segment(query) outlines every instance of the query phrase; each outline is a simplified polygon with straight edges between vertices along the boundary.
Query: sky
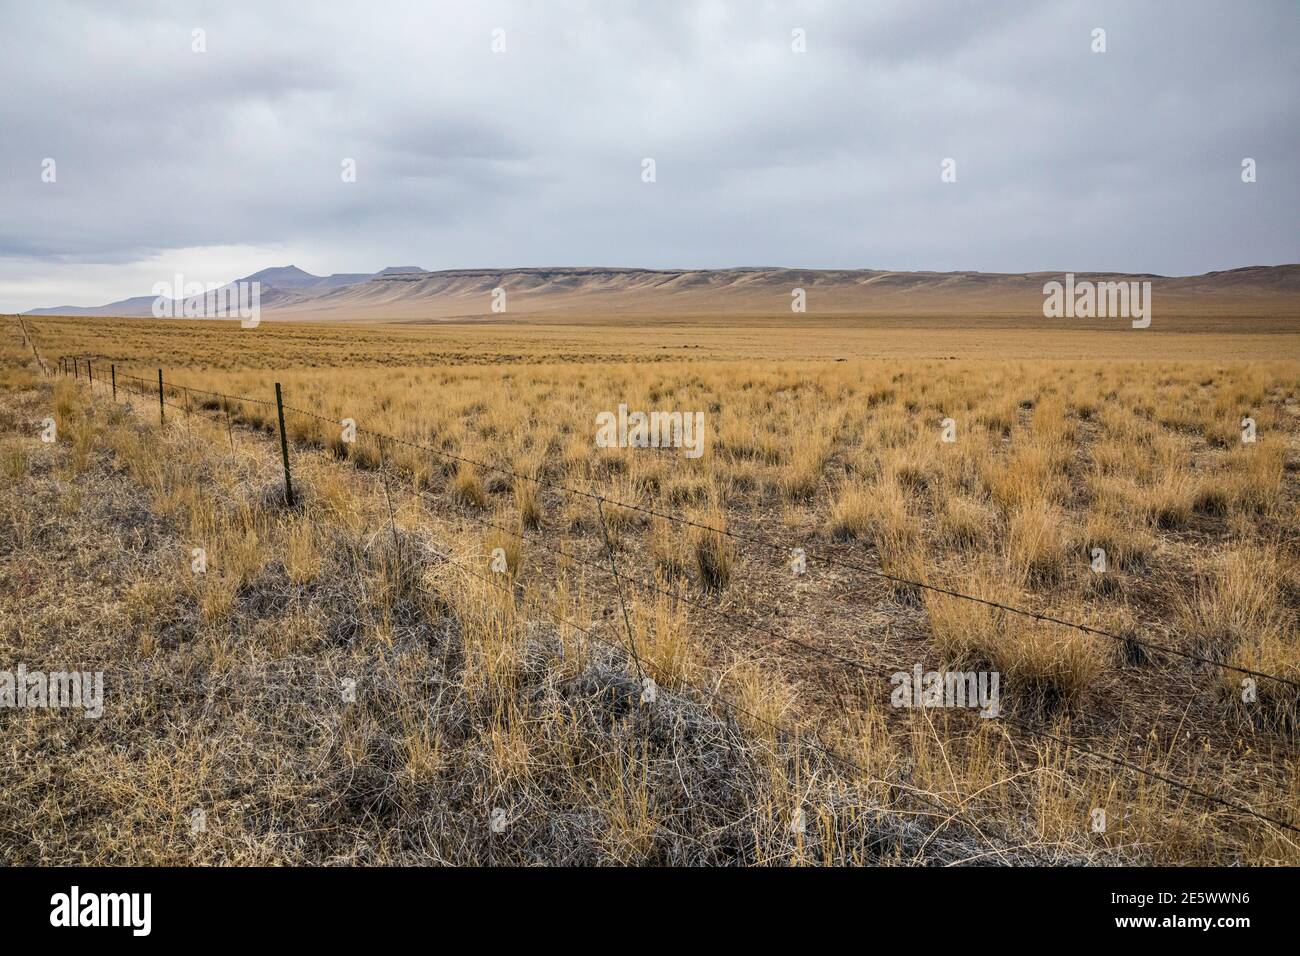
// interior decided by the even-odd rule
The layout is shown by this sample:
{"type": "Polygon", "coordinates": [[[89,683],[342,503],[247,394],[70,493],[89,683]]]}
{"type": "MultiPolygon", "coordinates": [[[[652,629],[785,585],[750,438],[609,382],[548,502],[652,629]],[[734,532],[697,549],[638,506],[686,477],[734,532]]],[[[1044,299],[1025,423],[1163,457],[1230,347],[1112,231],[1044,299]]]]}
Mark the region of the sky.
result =
{"type": "Polygon", "coordinates": [[[45,0],[0,6],[0,312],[59,305],[94,305],[149,292],[158,281],[222,282],[290,262],[317,274],[376,271],[391,264],[432,269],[575,265],[695,268],[754,266],[1015,272],[1111,270],[1175,275],[1300,261],[1300,5],[1293,0],[1234,2],[919,2],[912,0],[765,3],[700,0],[460,2],[79,3],[45,0]],[[1244,159],[1254,159],[1255,182],[1242,182],[1244,159]]]}

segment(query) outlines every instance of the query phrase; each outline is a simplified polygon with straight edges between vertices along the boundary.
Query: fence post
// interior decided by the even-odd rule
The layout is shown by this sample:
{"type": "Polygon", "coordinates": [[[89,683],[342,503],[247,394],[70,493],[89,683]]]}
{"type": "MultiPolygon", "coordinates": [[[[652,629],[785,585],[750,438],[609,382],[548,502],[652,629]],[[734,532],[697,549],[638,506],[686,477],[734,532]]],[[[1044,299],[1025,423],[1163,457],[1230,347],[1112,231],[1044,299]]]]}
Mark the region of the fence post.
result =
{"type": "Polygon", "coordinates": [[[90,387],[93,393],[93,371],[92,366],[90,360],[87,360],[87,364],[88,382],[90,387]]]}
{"type": "Polygon", "coordinates": [[[74,358],[74,379],[79,379],[79,359],[74,358]]]}
{"type": "Polygon", "coordinates": [[[281,388],[280,382],[275,382],[276,402],[277,406],[283,466],[284,470],[285,494],[287,505],[292,508],[294,503],[289,462],[281,388]]]}
{"type": "Polygon", "coordinates": [[[231,450],[233,460],[235,453],[235,448],[233,438],[233,432],[230,415],[228,397],[222,393],[222,404],[227,424],[228,434],[231,450]]]}
{"type": "Polygon", "coordinates": [[[116,401],[116,385],[115,364],[111,363],[110,366],[112,389],[112,395],[113,401],[116,401]]]}
{"type": "Polygon", "coordinates": [[[382,479],[385,496],[390,516],[390,527],[394,545],[399,561],[402,559],[400,543],[396,533],[394,512],[389,491],[382,434],[377,436],[379,458],[379,468],[382,479]]]}
{"type": "Polygon", "coordinates": [[[163,382],[163,373],[161,367],[158,370],[158,392],[160,411],[160,424],[165,421],[164,389],[163,382]]]}

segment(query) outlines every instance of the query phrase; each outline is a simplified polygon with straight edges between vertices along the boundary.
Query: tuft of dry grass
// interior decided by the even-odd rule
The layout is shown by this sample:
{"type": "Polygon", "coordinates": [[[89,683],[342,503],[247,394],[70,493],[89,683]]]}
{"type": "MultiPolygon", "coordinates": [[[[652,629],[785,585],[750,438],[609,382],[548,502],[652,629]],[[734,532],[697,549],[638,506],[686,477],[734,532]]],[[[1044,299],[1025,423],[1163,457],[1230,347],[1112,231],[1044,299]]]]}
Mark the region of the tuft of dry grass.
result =
{"type": "Polygon", "coordinates": [[[536,482],[522,479],[516,479],[512,486],[519,520],[522,527],[530,531],[535,531],[541,527],[542,519],[542,511],[539,487],[536,482]]]}
{"type": "Polygon", "coordinates": [[[1083,535],[1087,558],[1091,561],[1092,549],[1099,548],[1105,552],[1107,570],[1135,571],[1145,566],[1154,550],[1154,540],[1145,525],[1137,524],[1120,515],[1098,508],[1089,511],[1083,535]]]}
{"type": "Polygon", "coordinates": [[[1242,645],[1262,640],[1270,641],[1282,622],[1279,582],[1279,560],[1270,548],[1239,548],[1227,552],[1199,575],[1188,592],[1179,596],[1176,611],[1181,626],[1198,652],[1221,660],[1229,658],[1242,645]]]}
{"type": "Polygon", "coordinates": [[[1064,577],[1073,549],[1060,509],[1047,501],[1040,500],[1012,512],[1008,521],[1006,552],[1007,566],[1017,582],[1025,585],[1048,586],[1058,583],[1064,577]]]}
{"type": "Polygon", "coordinates": [[[821,487],[824,467],[830,452],[831,445],[829,435],[815,430],[808,430],[794,437],[787,461],[779,473],[777,484],[783,497],[792,502],[810,499],[821,487]]]}
{"type": "Polygon", "coordinates": [[[650,531],[650,547],[652,559],[655,569],[667,579],[672,580],[685,577],[688,566],[688,558],[684,537],[678,528],[664,518],[655,517],[651,520],[650,531]]]}
{"type": "Polygon", "coordinates": [[[28,457],[25,449],[20,444],[11,444],[4,447],[3,458],[3,473],[5,478],[12,482],[16,482],[26,471],[28,466],[28,457]]]}
{"type": "Polygon", "coordinates": [[[993,533],[993,515],[982,503],[968,496],[954,493],[943,497],[938,517],[938,531],[939,541],[948,548],[963,551],[976,549],[990,541],[993,533]]]}
{"type": "MultiPolygon", "coordinates": [[[[1000,673],[1005,696],[1015,705],[1050,710],[1060,707],[1075,707],[1086,701],[1107,662],[1093,638],[1069,628],[1040,622],[987,605],[966,601],[935,592],[926,592],[924,599],[934,645],[947,662],[954,667],[981,668],[1000,673]]],[[[962,590],[966,593],[1016,607],[1023,603],[1023,595],[1009,582],[999,581],[987,570],[970,577],[962,590]]]]}
{"type": "Polygon", "coordinates": [[[720,508],[716,507],[695,513],[694,520],[700,526],[692,529],[692,551],[700,584],[708,591],[723,591],[730,582],[735,563],[735,546],[726,532],[727,528],[725,515],[720,508]]]}
{"type": "MultiPolygon", "coordinates": [[[[662,591],[655,591],[634,606],[631,617],[635,642],[642,661],[658,685],[673,688],[681,688],[691,682],[697,668],[696,653],[692,640],[692,631],[684,606],[662,591]]],[[[665,590],[669,583],[660,578],[656,583],[665,590]]]]}
{"type": "Polygon", "coordinates": [[[457,469],[451,487],[451,492],[453,496],[459,503],[476,508],[482,509],[486,507],[488,503],[487,492],[475,466],[463,463],[457,469]]]}

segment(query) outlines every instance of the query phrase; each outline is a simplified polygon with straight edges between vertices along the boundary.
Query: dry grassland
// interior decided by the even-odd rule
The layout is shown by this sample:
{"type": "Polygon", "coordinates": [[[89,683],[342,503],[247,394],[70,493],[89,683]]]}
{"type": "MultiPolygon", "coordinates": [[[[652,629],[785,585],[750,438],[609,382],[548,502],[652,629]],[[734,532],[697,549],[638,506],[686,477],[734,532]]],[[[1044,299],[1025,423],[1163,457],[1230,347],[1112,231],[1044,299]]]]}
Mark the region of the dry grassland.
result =
{"type": "Polygon", "coordinates": [[[104,719],[0,710],[14,756],[0,812],[0,857],[29,862],[888,863],[1021,862],[1300,863],[1300,836],[1088,753],[1108,755],[1298,826],[1296,685],[1259,679],[1254,701],[1242,701],[1242,675],[1215,662],[1300,680],[1300,337],[1285,331],[1028,330],[1005,321],[920,327],[749,319],[735,325],[688,317],[631,327],[583,322],[364,327],[42,318],[27,323],[48,363],[71,354],[118,366],[120,392],[37,376],[15,321],[4,320],[0,660],[104,669],[110,694],[104,719]],[[891,675],[917,666],[999,672],[1004,716],[891,706],[891,675]],[[705,450],[595,447],[595,417],[619,407],[704,413],[705,450]],[[269,399],[283,385],[300,506],[284,507],[273,407],[199,392],[269,399]],[[1118,641],[916,586],[960,592],[1105,630],[1118,641]],[[626,623],[595,498],[599,493],[628,612],[626,623]],[[158,425],[157,367],[170,383],[167,423],[158,425]],[[40,443],[38,422],[54,417],[60,441],[40,443]],[[192,573],[192,548],[205,548],[209,570],[192,573]],[[361,426],[357,442],[342,440],[343,418],[361,426]],[[807,573],[792,573],[793,549],[805,549],[807,573]],[[624,652],[631,636],[647,675],[624,652]]]}

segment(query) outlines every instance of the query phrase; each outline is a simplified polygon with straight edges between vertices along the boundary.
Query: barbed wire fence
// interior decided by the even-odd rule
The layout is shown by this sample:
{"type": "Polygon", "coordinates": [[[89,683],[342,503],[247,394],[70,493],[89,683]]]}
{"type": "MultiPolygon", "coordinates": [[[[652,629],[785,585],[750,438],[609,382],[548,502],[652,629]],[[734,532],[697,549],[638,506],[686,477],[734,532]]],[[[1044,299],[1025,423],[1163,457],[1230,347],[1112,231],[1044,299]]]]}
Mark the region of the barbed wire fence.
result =
{"type": "MultiPolygon", "coordinates": [[[[727,742],[734,747],[761,745],[780,757],[779,748],[794,740],[796,752],[801,745],[852,774],[856,783],[870,785],[889,794],[887,802],[875,808],[876,813],[931,819],[936,833],[957,817],[973,830],[988,848],[980,856],[998,856],[1006,859],[1011,852],[1023,860],[1028,850],[1009,835],[997,835],[998,844],[990,840],[989,825],[972,819],[963,807],[954,807],[904,780],[885,779],[872,775],[859,762],[804,736],[796,729],[770,720],[739,705],[719,693],[694,685],[683,688],[696,698],[722,710],[733,726],[727,742]],[[741,744],[742,718],[772,730],[776,736],[770,744],[747,736],[741,744]],[[925,810],[906,806],[910,801],[925,806],[925,810]]],[[[480,573],[449,552],[434,550],[434,554],[451,567],[504,593],[515,603],[524,603],[551,618],[559,626],[569,628],[589,639],[642,665],[633,641],[630,646],[604,637],[595,629],[568,618],[495,576],[480,573]]],[[[114,390],[120,386],[125,392],[153,399],[154,391],[151,381],[110,370],[108,375],[98,374],[92,362],[74,373],[70,364],[61,364],[68,374],[84,380],[98,390],[114,390]]],[[[164,383],[159,409],[160,421],[166,421],[167,410],[181,413],[186,419],[204,408],[186,397],[190,392],[206,395],[211,399],[224,398],[222,414],[228,427],[227,410],[241,398],[164,383]]],[[[274,403],[248,398],[251,403],[271,407],[274,403]]],[[[691,837],[672,830],[673,835],[693,841],[691,837]]],[[[214,425],[224,424],[221,420],[207,419],[214,425]]],[[[379,476],[387,483],[386,473],[379,476]]]]}
{"type": "MultiPolygon", "coordinates": [[[[838,667],[866,675],[887,665],[856,660],[782,632],[756,624],[658,583],[635,578],[619,571],[603,513],[607,504],[789,555],[790,546],[767,538],[710,525],[537,475],[529,475],[355,424],[355,432],[373,437],[381,450],[378,470],[388,497],[390,467],[383,459],[383,443],[388,442],[520,481],[593,502],[601,525],[608,567],[477,515],[458,512],[456,516],[537,546],[609,578],[618,592],[627,642],[615,644],[522,594],[529,604],[553,620],[621,651],[643,678],[643,665],[626,611],[624,585],[667,597],[834,662],[838,667]]],[[[58,374],[80,380],[83,374],[90,389],[110,390],[115,401],[119,387],[150,401],[157,396],[160,424],[166,421],[168,408],[186,417],[216,410],[234,448],[234,405],[246,404],[276,411],[278,429],[252,429],[267,438],[279,437],[286,502],[293,503],[292,478],[285,412],[344,428],[344,421],[285,404],[277,382],[275,401],[211,391],[165,381],[161,368],[155,381],[120,372],[110,363],[107,373],[87,358],[66,355],[58,360],[58,374]]],[[[1045,613],[983,598],[930,582],[910,579],[831,555],[820,555],[805,548],[806,560],[992,608],[1045,623],[1070,628],[1088,636],[1132,646],[1300,690],[1300,682],[1280,675],[1255,670],[1128,634],[1123,635],[1045,613]]],[[[1130,760],[1094,749],[1029,723],[1002,709],[998,716],[1005,725],[1034,738],[1161,783],[1191,797],[1284,831],[1300,833],[1298,825],[1130,760]]],[[[860,763],[819,742],[800,738],[820,754],[847,771],[922,803],[949,819],[968,816],[963,806],[952,807],[923,790],[873,778],[860,763]]],[[[734,716],[765,724],[776,733],[797,736],[800,731],[740,709],[723,695],[694,686],[690,689],[734,716]]],[[[477,572],[449,554],[439,554],[449,565],[521,599],[517,588],[477,572]]],[[[414,483],[399,482],[398,488],[420,503],[447,504],[414,483]]],[[[23,331],[43,372],[50,374],[24,325],[23,331]]],[[[993,847],[995,854],[1017,847],[1014,840],[1001,835],[1002,847],[993,847]]],[[[978,822],[967,820],[984,836],[978,822]]]]}
{"type": "Polygon", "coordinates": [[[50,377],[50,371],[46,365],[38,350],[35,342],[28,329],[25,321],[21,315],[15,317],[19,324],[24,339],[26,343],[31,350],[38,366],[46,377],[50,377]]]}

